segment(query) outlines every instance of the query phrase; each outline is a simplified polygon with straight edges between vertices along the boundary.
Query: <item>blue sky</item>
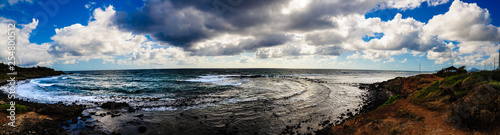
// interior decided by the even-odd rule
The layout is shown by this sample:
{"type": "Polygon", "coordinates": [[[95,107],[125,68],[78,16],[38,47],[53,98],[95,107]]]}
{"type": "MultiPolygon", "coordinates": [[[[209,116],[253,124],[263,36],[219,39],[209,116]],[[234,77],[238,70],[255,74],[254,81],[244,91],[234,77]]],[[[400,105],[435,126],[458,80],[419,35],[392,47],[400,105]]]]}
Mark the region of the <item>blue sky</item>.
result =
{"type": "MultiPolygon", "coordinates": [[[[46,66],[65,71],[76,70],[141,69],[160,68],[317,68],[342,69],[405,70],[417,71],[420,63],[423,70],[432,71],[451,65],[473,67],[480,69],[493,69],[493,59],[498,60],[498,52],[500,37],[500,9],[496,8],[500,2],[488,0],[477,1],[467,0],[409,0],[405,1],[379,0],[359,2],[344,0],[333,2],[328,0],[256,1],[227,2],[220,0],[185,1],[171,0],[148,1],[136,0],[103,0],[98,1],[54,0],[43,1],[29,0],[0,0],[0,23],[16,22],[18,30],[18,62],[23,66],[46,66]]],[[[1,52],[0,57],[6,58],[6,52],[1,52]]],[[[3,39],[7,35],[0,35],[3,39]]]]}

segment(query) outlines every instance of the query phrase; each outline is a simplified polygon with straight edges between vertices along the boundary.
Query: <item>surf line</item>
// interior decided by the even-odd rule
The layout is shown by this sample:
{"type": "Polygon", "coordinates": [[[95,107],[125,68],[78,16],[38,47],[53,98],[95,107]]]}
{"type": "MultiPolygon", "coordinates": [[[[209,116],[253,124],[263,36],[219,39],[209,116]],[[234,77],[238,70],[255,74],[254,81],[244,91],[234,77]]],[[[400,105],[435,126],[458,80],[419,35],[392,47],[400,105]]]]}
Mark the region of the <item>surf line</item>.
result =
{"type": "Polygon", "coordinates": [[[16,111],[15,102],[11,99],[15,98],[16,86],[16,80],[17,72],[15,68],[16,64],[16,59],[15,55],[16,49],[16,24],[14,23],[9,23],[8,26],[8,41],[7,39],[8,44],[7,49],[9,54],[7,63],[10,73],[7,73],[9,80],[7,80],[8,84],[7,88],[6,88],[8,93],[8,97],[11,101],[9,102],[10,106],[7,110],[8,114],[10,114],[6,117],[11,121],[7,123],[9,124],[8,125],[12,127],[15,127],[15,117],[16,111]]]}

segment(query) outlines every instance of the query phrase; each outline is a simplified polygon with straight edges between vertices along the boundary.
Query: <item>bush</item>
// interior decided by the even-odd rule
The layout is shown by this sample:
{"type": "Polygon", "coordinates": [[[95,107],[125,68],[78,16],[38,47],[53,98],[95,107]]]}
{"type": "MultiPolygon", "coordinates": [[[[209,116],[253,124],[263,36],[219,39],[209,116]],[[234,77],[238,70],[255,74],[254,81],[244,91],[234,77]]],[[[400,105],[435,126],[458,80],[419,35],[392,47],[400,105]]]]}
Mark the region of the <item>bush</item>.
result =
{"type": "MultiPolygon", "coordinates": [[[[27,107],[23,105],[17,104],[15,104],[15,110],[16,114],[18,114],[23,113],[27,111],[27,107]]],[[[1,105],[0,106],[1,112],[3,112],[10,113],[6,110],[8,109],[12,106],[9,104],[3,104],[1,105]]]]}
{"type": "Polygon", "coordinates": [[[498,90],[500,90],[500,71],[483,71],[481,72],[480,72],[473,74],[470,78],[476,79],[477,81],[481,83],[488,84],[498,90]]]}
{"type": "Polygon", "coordinates": [[[420,103],[426,101],[430,101],[435,100],[441,95],[442,95],[443,92],[444,91],[439,88],[439,81],[437,81],[419,91],[411,98],[412,101],[420,103]]]}
{"type": "Polygon", "coordinates": [[[500,82],[498,81],[494,81],[496,82],[489,82],[488,84],[498,90],[500,90],[500,82]]]}
{"type": "Polygon", "coordinates": [[[444,78],[441,82],[440,80],[440,86],[443,87],[449,88],[455,85],[460,84],[468,77],[470,76],[467,74],[459,74],[461,75],[457,75],[444,78]]]}
{"type": "Polygon", "coordinates": [[[397,100],[401,98],[399,94],[398,95],[392,96],[381,106],[384,106],[389,105],[393,103],[397,100]]]}

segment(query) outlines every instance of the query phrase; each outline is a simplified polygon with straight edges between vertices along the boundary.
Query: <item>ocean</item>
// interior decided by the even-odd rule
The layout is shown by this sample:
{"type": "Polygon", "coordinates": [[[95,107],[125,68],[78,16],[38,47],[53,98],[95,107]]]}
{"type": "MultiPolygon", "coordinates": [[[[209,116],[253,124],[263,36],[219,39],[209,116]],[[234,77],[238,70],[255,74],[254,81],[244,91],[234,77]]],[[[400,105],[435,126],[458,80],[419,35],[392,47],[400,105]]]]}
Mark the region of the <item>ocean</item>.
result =
{"type": "Polygon", "coordinates": [[[17,97],[25,100],[42,103],[78,104],[87,106],[84,115],[105,113],[109,110],[98,107],[104,102],[125,102],[135,109],[135,113],[122,110],[121,117],[106,117],[93,115],[87,120],[82,120],[65,127],[72,135],[92,126],[96,128],[91,129],[106,133],[113,133],[132,134],[137,132],[137,126],[146,126],[149,134],[279,134],[286,130],[297,133],[310,133],[323,127],[328,124],[335,124],[345,118],[345,114],[349,112],[356,114],[364,103],[364,97],[368,90],[359,89],[357,84],[379,82],[398,77],[405,77],[418,74],[418,72],[393,71],[355,70],[321,69],[151,69],[147,70],[116,70],[94,71],[71,71],[64,75],[20,81],[16,92],[17,97]]]}

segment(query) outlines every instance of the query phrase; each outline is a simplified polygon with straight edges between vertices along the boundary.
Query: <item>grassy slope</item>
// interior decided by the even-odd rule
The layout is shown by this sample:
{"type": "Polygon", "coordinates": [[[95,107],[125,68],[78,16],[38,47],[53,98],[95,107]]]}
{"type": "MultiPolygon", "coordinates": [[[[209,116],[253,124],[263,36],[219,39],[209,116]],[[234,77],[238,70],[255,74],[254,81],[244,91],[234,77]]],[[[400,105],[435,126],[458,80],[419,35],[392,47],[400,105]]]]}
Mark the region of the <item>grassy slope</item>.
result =
{"type": "Polygon", "coordinates": [[[390,99],[382,106],[373,111],[357,116],[340,125],[324,129],[316,133],[319,134],[496,134],[500,133],[499,116],[495,121],[495,114],[500,114],[494,106],[499,106],[500,96],[498,96],[500,85],[500,72],[486,71],[474,73],[450,76],[442,79],[432,75],[421,75],[405,78],[398,78],[388,81],[386,86],[392,93],[405,94],[390,99]],[[464,118],[459,118],[461,123],[457,124],[456,117],[462,117],[459,112],[454,111],[462,109],[467,114],[471,114],[464,118]],[[466,106],[470,104],[476,104],[480,106],[475,108],[466,106]],[[489,95],[488,98],[474,98],[489,95]],[[471,98],[475,99],[475,102],[471,102],[471,98]],[[489,105],[494,107],[487,108],[489,105]],[[485,122],[483,119],[490,120],[485,122]],[[474,109],[478,111],[469,111],[474,109]],[[475,113],[480,115],[473,115],[475,113]]]}

